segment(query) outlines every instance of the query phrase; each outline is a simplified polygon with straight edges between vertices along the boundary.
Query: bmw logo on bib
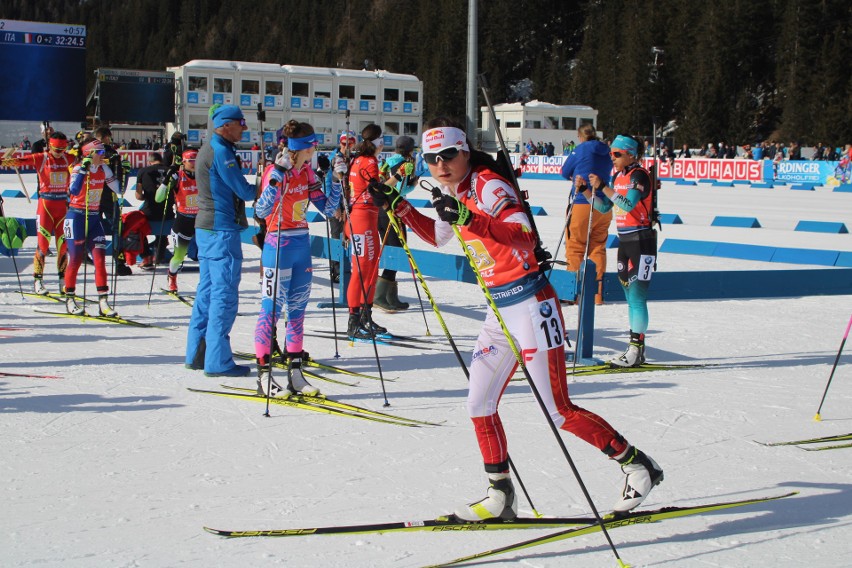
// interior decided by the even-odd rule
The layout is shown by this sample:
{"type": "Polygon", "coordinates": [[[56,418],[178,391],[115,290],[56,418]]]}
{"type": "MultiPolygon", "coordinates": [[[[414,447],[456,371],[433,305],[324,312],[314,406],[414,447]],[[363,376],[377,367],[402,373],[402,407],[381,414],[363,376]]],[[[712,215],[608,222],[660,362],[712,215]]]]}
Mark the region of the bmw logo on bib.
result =
{"type": "Polygon", "coordinates": [[[553,311],[551,304],[548,302],[544,302],[540,304],[539,309],[540,314],[545,318],[549,318],[552,315],[553,311]]]}

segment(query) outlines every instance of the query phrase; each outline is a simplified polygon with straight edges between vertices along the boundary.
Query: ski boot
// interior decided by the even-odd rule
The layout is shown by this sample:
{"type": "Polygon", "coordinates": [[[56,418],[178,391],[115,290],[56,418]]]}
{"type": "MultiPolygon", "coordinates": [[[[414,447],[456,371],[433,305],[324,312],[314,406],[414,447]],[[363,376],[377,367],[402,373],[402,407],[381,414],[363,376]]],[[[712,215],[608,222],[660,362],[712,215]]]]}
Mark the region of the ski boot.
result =
{"type": "Polygon", "coordinates": [[[319,389],[306,381],[301,368],[303,352],[297,353],[288,353],[288,391],[293,394],[300,394],[308,396],[316,396],[320,395],[319,389]]]}
{"type": "Polygon", "coordinates": [[[172,293],[177,294],[178,292],[177,277],[177,273],[173,274],[170,270],[167,275],[167,279],[168,285],[167,290],[172,293]]]}
{"type": "Polygon", "coordinates": [[[49,292],[43,283],[43,279],[37,276],[34,280],[34,293],[38,295],[48,295],[49,292]]]}
{"type": "Polygon", "coordinates": [[[621,498],[617,501],[612,510],[616,513],[622,513],[630,511],[640,505],[654,487],[664,480],[664,472],[654,460],[631,445],[624,456],[617,460],[626,476],[621,498]]]}
{"type": "Polygon", "coordinates": [[[347,330],[347,335],[350,340],[357,340],[355,339],[367,340],[371,339],[370,331],[362,325],[362,318],[360,312],[355,312],[351,314],[350,312],[347,330]]]}
{"type": "Polygon", "coordinates": [[[279,385],[274,378],[270,379],[271,369],[270,365],[266,363],[265,359],[258,359],[257,378],[257,395],[275,397],[282,393],[288,393],[288,391],[279,385]]]}
{"type": "Polygon", "coordinates": [[[460,520],[473,522],[492,519],[512,520],[517,517],[517,497],[509,473],[488,473],[490,485],[485,498],[477,502],[460,507],[455,510],[455,516],[460,520]]]}
{"type": "Polygon", "coordinates": [[[109,305],[108,300],[108,294],[99,294],[99,312],[100,316],[107,317],[117,317],[118,315],[116,311],[109,305]]]}
{"type": "Polygon", "coordinates": [[[645,351],[644,334],[640,334],[632,332],[630,334],[630,342],[625,352],[619,356],[609,361],[610,367],[637,367],[645,363],[645,351]]]}
{"type": "Polygon", "coordinates": [[[362,311],[362,318],[361,323],[362,327],[368,330],[372,330],[373,334],[377,336],[389,333],[387,329],[373,321],[372,316],[372,306],[368,306],[365,310],[362,311]]]}
{"type": "Polygon", "coordinates": [[[74,295],[73,291],[66,295],[66,309],[68,314],[75,315],[84,315],[84,308],[77,304],[75,295],[74,295]]]}

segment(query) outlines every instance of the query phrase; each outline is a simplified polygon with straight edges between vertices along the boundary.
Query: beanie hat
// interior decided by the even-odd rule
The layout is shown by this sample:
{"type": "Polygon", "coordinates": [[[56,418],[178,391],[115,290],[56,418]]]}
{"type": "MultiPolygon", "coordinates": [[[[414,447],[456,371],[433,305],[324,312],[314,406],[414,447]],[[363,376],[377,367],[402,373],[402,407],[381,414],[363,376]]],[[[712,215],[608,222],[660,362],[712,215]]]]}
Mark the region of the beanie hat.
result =
{"type": "Polygon", "coordinates": [[[412,152],[415,146],[415,142],[413,138],[409,136],[404,135],[398,137],[396,141],[396,149],[403,152],[408,153],[412,152]]]}
{"type": "Polygon", "coordinates": [[[232,121],[245,119],[241,110],[236,105],[222,105],[216,108],[211,108],[211,116],[214,128],[219,128],[232,121]]]}
{"type": "Polygon", "coordinates": [[[622,135],[618,135],[611,145],[611,149],[618,149],[626,151],[635,157],[638,157],[638,145],[637,141],[629,137],[622,135]]]}

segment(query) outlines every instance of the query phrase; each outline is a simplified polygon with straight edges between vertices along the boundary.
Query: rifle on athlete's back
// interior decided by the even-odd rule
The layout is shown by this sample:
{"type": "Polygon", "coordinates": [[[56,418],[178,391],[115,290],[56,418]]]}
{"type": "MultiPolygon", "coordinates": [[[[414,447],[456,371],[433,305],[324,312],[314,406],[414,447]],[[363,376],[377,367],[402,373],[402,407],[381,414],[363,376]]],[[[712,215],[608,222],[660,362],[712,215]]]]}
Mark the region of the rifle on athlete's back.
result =
{"type": "MultiPolygon", "coordinates": [[[[515,170],[512,165],[510,156],[499,127],[495,128],[500,147],[498,151],[497,161],[503,164],[509,175],[509,180],[529,220],[533,232],[536,238],[536,244],[534,250],[536,261],[542,271],[547,271],[551,269],[554,262],[550,253],[544,247],[535,223],[528,200],[528,193],[520,189],[515,170]]],[[[487,81],[483,73],[478,76],[481,91],[483,94],[492,124],[499,125],[488,92],[487,81]]]]}

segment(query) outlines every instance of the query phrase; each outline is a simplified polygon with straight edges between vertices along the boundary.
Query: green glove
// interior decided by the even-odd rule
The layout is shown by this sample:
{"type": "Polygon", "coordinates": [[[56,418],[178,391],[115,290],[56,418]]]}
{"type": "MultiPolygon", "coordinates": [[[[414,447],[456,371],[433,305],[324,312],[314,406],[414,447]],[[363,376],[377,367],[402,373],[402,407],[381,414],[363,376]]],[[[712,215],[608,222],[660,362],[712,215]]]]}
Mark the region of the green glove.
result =
{"type": "Polygon", "coordinates": [[[7,249],[11,251],[21,248],[27,236],[26,229],[24,225],[19,219],[11,217],[0,217],[0,243],[7,249]]]}
{"type": "Polygon", "coordinates": [[[155,195],[155,201],[159,203],[164,202],[169,192],[169,187],[165,184],[161,184],[158,188],[155,195]]]}

